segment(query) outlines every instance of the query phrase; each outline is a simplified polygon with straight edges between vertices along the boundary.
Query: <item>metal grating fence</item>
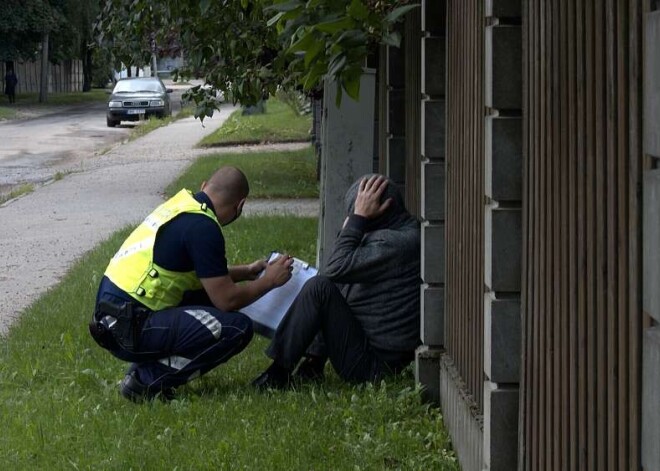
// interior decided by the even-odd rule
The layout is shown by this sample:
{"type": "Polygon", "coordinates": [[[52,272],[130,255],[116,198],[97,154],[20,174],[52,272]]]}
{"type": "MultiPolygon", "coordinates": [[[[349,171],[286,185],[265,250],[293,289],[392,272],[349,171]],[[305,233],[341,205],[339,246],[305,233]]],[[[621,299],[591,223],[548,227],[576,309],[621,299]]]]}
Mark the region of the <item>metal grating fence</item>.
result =
{"type": "Polygon", "coordinates": [[[446,280],[446,348],[463,380],[467,390],[474,400],[477,414],[483,412],[483,396],[484,364],[483,360],[484,260],[484,50],[484,0],[456,0],[448,2],[447,39],[448,47],[447,108],[447,148],[446,153],[447,173],[446,280]]]}
{"type": "Polygon", "coordinates": [[[639,470],[641,316],[640,214],[642,69],[642,0],[528,0],[525,4],[525,88],[525,155],[523,313],[523,389],[521,397],[521,427],[520,460],[522,468],[529,471],[580,470],[639,470]]]}

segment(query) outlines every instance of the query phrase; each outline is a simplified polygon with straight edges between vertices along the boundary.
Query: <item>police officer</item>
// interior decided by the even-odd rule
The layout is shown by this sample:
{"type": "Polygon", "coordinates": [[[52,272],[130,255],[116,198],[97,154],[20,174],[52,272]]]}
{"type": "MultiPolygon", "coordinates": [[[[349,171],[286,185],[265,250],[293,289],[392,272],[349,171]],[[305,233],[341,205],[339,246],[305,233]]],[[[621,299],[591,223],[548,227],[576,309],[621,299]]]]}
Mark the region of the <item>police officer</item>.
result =
{"type": "Polygon", "coordinates": [[[120,392],[125,398],[137,402],[159,396],[163,399],[172,399],[175,388],[205,373],[242,351],[251,340],[253,333],[251,319],[237,311],[291,278],[292,257],[284,256],[269,264],[260,259],[248,265],[228,267],[221,227],[231,223],[240,216],[249,191],[247,179],[241,171],[233,167],[222,167],[203,183],[199,192],[194,194],[184,189],[154,210],[129,236],[111,260],[100,283],[90,331],[96,342],[116,357],[132,363],[120,385],[120,392]]]}

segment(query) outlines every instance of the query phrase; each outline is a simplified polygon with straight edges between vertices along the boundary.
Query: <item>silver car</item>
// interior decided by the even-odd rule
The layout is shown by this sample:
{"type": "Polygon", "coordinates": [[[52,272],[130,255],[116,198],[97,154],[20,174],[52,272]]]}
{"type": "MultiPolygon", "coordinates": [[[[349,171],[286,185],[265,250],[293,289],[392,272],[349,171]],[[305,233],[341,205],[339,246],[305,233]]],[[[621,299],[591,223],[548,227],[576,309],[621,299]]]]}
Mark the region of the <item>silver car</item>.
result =
{"type": "Polygon", "coordinates": [[[169,95],[173,90],[166,87],[158,77],[141,77],[139,78],[127,78],[119,80],[116,84],[109,99],[107,111],[107,127],[114,127],[122,121],[137,121],[142,118],[171,116],[171,107],[169,95]]]}

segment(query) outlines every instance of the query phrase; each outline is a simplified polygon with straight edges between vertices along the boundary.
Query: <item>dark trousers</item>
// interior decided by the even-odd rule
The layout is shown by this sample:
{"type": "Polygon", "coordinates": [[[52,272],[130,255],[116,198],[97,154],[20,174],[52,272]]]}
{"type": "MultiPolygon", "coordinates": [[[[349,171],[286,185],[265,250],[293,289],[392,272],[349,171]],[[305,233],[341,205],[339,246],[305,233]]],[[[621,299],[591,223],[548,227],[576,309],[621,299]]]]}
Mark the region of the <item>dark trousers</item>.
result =
{"type": "Polygon", "coordinates": [[[307,282],[283,318],[266,353],[277,364],[292,371],[306,352],[320,354],[315,339],[319,333],[322,337],[325,353],[336,371],[344,380],[352,382],[376,381],[382,377],[399,371],[412,361],[412,354],[386,352],[380,351],[372,347],[362,327],[336,285],[325,276],[316,276],[307,282]]]}
{"type": "Polygon", "coordinates": [[[243,350],[249,343],[253,336],[252,321],[245,315],[235,312],[224,312],[216,308],[203,305],[172,308],[152,313],[145,322],[140,338],[139,346],[136,352],[131,352],[121,349],[110,350],[113,355],[122,360],[133,362],[128,371],[136,371],[141,382],[156,390],[180,386],[225,362],[243,350]]]}

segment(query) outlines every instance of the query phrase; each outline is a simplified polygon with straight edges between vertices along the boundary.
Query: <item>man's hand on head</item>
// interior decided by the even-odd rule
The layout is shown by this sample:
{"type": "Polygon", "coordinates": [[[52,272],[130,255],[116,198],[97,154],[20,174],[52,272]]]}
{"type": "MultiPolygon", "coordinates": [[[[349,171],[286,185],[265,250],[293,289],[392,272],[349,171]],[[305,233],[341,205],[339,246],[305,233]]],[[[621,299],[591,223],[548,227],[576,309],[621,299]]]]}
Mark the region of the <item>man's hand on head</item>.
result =
{"type": "Polygon", "coordinates": [[[268,279],[271,283],[273,288],[284,285],[292,277],[293,263],[294,259],[290,256],[285,254],[270,262],[265,268],[264,277],[268,279]]]}
{"type": "Polygon", "coordinates": [[[360,182],[354,208],[354,214],[370,219],[376,218],[383,214],[388,208],[393,200],[389,198],[381,204],[380,199],[388,184],[388,180],[381,175],[374,175],[368,178],[363,178],[360,182]]]}

